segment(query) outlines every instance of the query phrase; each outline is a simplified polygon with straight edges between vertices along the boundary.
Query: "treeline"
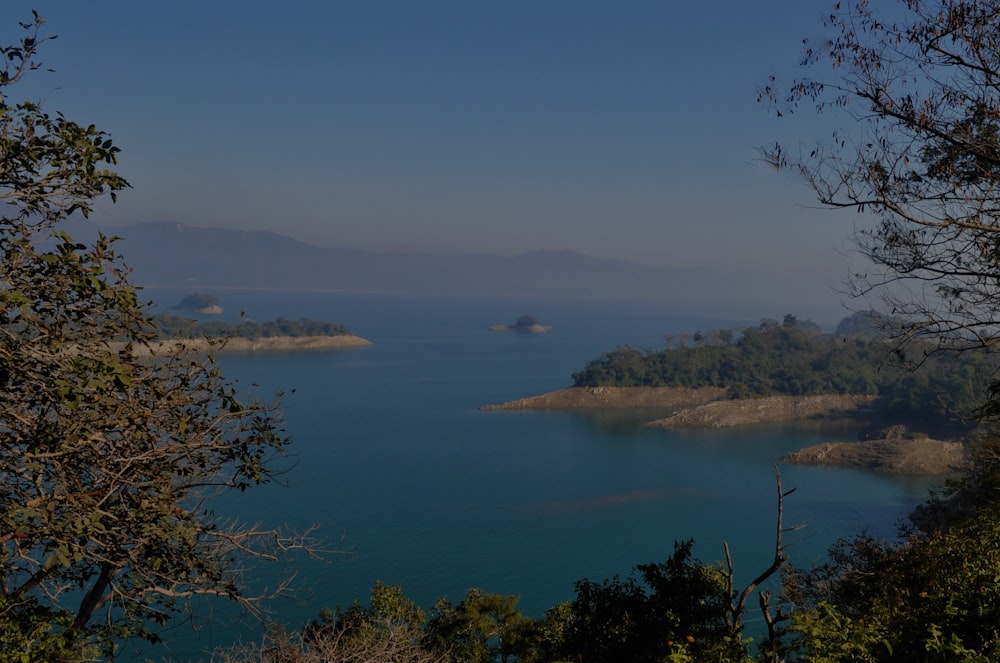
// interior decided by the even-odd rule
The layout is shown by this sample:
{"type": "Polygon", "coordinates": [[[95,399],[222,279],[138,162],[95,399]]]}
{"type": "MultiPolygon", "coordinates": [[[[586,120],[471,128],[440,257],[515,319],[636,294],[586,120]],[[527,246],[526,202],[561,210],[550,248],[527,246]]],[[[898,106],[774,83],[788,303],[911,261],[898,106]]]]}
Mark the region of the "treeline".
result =
{"type": "Polygon", "coordinates": [[[344,325],[307,319],[291,320],[280,317],[275,320],[262,323],[247,321],[233,324],[217,321],[200,322],[186,317],[169,314],[159,314],[154,316],[155,332],[159,338],[181,339],[216,338],[257,338],[280,337],[330,336],[351,335],[351,330],[344,325]]]}
{"type": "Polygon", "coordinates": [[[517,608],[518,596],[471,590],[457,604],[443,599],[426,611],[404,596],[401,587],[376,584],[367,607],[357,603],[346,609],[325,609],[298,634],[274,634],[263,644],[236,647],[216,654],[215,660],[225,663],[257,663],[261,652],[266,652],[266,661],[399,661],[409,663],[493,663],[497,661],[528,663],[571,661],[649,663],[668,661],[750,661],[752,646],[742,633],[742,617],[727,600],[729,576],[721,566],[703,564],[691,555],[692,541],[676,544],[673,553],[665,561],[636,566],[633,575],[597,582],[585,579],[576,583],[576,599],[553,606],[538,619],[526,616],[517,608]]]}
{"type": "Polygon", "coordinates": [[[730,398],[750,398],[777,395],[803,396],[826,394],[878,395],[876,409],[884,413],[910,415],[952,412],[982,399],[981,387],[991,382],[999,363],[994,355],[986,351],[924,356],[920,348],[910,348],[911,354],[921,360],[916,368],[897,356],[895,347],[871,333],[871,327],[859,323],[858,314],[844,320],[835,334],[823,334],[816,325],[787,315],[782,322],[767,319],[758,326],[669,337],[667,349],[642,351],[627,347],[618,348],[592,361],[573,375],[574,386],[675,387],[715,387],[727,389],[730,398]]]}

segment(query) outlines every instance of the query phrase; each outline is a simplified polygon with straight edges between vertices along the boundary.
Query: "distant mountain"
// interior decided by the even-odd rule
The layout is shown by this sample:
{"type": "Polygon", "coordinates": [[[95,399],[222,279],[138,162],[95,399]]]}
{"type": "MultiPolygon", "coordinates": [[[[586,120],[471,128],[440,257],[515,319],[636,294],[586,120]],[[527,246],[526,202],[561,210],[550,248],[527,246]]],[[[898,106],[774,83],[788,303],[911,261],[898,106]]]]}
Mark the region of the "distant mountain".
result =
{"type": "Polygon", "coordinates": [[[99,227],[80,220],[67,230],[81,240],[92,239],[98,231],[123,238],[117,246],[133,270],[132,279],[138,285],[212,291],[227,288],[347,291],[431,295],[502,296],[529,298],[555,297],[646,300],[670,304],[690,311],[711,310],[730,315],[777,315],[789,312],[828,320],[842,317],[829,290],[802,290],[806,282],[768,275],[726,274],[707,269],[683,269],[642,265],[619,260],[606,260],[569,251],[534,251],[517,256],[467,255],[384,254],[354,249],[316,247],[276,233],[192,227],[168,221],[116,227],[99,227]]]}

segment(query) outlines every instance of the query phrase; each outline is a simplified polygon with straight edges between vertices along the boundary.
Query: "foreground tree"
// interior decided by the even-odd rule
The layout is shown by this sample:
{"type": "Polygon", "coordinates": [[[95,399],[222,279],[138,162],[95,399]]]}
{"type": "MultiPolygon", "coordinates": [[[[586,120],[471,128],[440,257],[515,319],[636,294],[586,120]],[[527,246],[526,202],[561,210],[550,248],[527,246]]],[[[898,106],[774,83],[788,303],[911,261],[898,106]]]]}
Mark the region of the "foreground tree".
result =
{"type": "Polygon", "coordinates": [[[875,226],[859,231],[858,246],[875,268],[853,278],[854,293],[862,296],[877,290],[886,302],[902,349],[913,339],[928,340],[934,350],[956,350],[994,344],[1000,337],[1000,151],[1000,2],[996,0],[906,0],[891,7],[878,3],[882,16],[867,2],[838,3],[824,21],[832,37],[823,43],[806,42],[802,64],[809,73],[784,87],[772,78],[759,94],[779,115],[805,108],[836,116],[835,110],[848,114],[850,129],[835,132],[830,143],[794,152],[779,144],[765,150],[766,160],[779,169],[793,169],[804,175],[822,204],[836,208],[851,208],[875,218],[875,226]]]}
{"type": "Polygon", "coordinates": [[[518,596],[488,593],[477,589],[470,589],[462,600],[456,606],[442,598],[435,607],[427,626],[430,640],[439,651],[446,652],[455,659],[468,663],[485,663],[540,660],[535,655],[535,630],[533,622],[517,609],[518,596]]]}
{"type": "MultiPolygon", "coordinates": [[[[889,309],[877,321],[896,335],[898,356],[921,363],[929,354],[991,347],[1000,340],[1000,141],[1000,1],[910,0],[875,8],[865,1],[837,5],[824,21],[833,37],[822,43],[807,42],[802,63],[811,74],[782,87],[773,78],[760,94],[780,115],[800,109],[847,113],[849,130],[836,132],[831,143],[793,153],[779,144],[764,152],[774,167],[800,171],[827,207],[852,209],[875,218],[874,226],[859,231],[857,244],[874,268],[853,278],[855,295],[881,294],[889,309]]],[[[973,454],[974,469],[914,512],[914,527],[901,542],[887,543],[862,535],[833,549],[830,563],[789,577],[788,596],[797,609],[792,613],[788,654],[795,661],[991,661],[1000,656],[1000,607],[996,569],[1000,560],[996,444],[984,442],[973,454]]],[[[995,381],[980,415],[1000,415],[1000,389],[995,381]]]]}
{"type": "Polygon", "coordinates": [[[239,400],[235,386],[224,380],[211,359],[173,352],[142,360],[133,349],[148,342],[151,318],[132,287],[109,239],[101,237],[91,246],[78,244],[58,226],[75,211],[87,215],[97,199],[129,187],[112,169],[119,150],[103,132],[45,112],[37,103],[10,99],[16,84],[36,69],[42,22],[36,14],[18,43],[0,48],[0,283],[0,659],[51,661],[114,653],[115,641],[139,636],[155,642],[159,628],[196,596],[222,596],[253,610],[254,601],[241,582],[241,563],[249,557],[268,557],[303,543],[301,538],[218,521],[207,500],[219,490],[242,490],[273,478],[273,462],[285,444],[274,407],[239,400]]]}
{"type": "Polygon", "coordinates": [[[929,662],[934,661],[995,661],[1000,654],[1000,586],[997,582],[997,569],[1000,564],[1000,520],[994,511],[958,521],[950,527],[926,533],[915,533],[898,543],[889,543],[864,536],[843,542],[832,551],[831,561],[809,572],[790,574],[787,591],[796,608],[791,614],[789,653],[792,660],[815,661],[929,662]]]}

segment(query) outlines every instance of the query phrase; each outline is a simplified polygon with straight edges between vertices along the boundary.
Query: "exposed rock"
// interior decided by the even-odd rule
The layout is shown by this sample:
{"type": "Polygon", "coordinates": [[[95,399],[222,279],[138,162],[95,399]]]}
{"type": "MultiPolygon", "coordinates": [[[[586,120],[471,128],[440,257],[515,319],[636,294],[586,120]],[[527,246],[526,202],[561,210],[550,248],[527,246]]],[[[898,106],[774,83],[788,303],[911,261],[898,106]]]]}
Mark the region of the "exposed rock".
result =
{"type": "Polygon", "coordinates": [[[651,422],[647,425],[653,427],[708,427],[713,428],[739,426],[749,424],[821,418],[847,418],[853,416],[859,407],[874,400],[874,396],[831,395],[801,396],[773,396],[750,399],[718,400],[677,412],[669,417],[651,422]]]}
{"type": "Polygon", "coordinates": [[[481,410],[561,410],[584,409],[625,408],[657,408],[674,409],[707,403],[725,396],[726,389],[709,387],[697,389],[666,387],[602,387],[573,387],[500,404],[484,405],[481,410]]]}
{"type": "Polygon", "coordinates": [[[792,463],[856,468],[894,474],[946,474],[962,470],[966,464],[966,446],[960,442],[944,441],[927,438],[911,438],[896,437],[858,442],[833,442],[816,445],[785,455],[782,460],[792,463]]]}
{"type": "MultiPolygon", "coordinates": [[[[671,416],[646,424],[655,427],[732,427],[751,424],[814,420],[825,426],[829,422],[856,419],[876,396],[824,395],[801,397],[775,396],[752,399],[728,399],[726,390],[721,388],[623,387],[572,387],[565,389],[495,405],[484,405],[482,410],[552,410],[637,408],[676,410],[671,416]]],[[[787,455],[782,459],[791,463],[825,465],[861,469],[892,474],[945,474],[961,470],[966,462],[966,446],[960,442],[936,440],[909,432],[905,426],[893,426],[881,431],[879,439],[856,442],[832,442],[816,445],[787,455]]]]}

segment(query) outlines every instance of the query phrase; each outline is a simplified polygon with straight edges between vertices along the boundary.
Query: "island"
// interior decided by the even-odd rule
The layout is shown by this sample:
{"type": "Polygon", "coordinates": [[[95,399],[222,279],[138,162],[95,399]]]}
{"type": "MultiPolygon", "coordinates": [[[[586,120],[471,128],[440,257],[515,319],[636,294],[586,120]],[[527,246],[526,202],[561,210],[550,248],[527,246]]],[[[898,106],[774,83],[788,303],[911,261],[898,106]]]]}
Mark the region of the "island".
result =
{"type": "Polygon", "coordinates": [[[223,313],[223,310],[218,299],[214,296],[206,294],[196,293],[185,297],[171,309],[176,310],[204,315],[218,315],[223,313]]]}
{"type": "Polygon", "coordinates": [[[355,335],[345,325],[308,319],[290,320],[280,317],[275,320],[261,323],[249,320],[234,324],[217,321],[202,322],[171,314],[160,314],[153,316],[149,330],[151,340],[144,346],[132,347],[136,355],[147,355],[177,349],[194,352],[241,352],[343,350],[371,346],[371,341],[355,335]]]}
{"type": "Polygon", "coordinates": [[[546,326],[541,324],[538,318],[530,315],[522,315],[511,325],[498,324],[490,327],[490,331],[501,331],[506,332],[510,331],[527,334],[540,334],[545,333],[551,330],[551,326],[546,326]]]}
{"type": "MultiPolygon", "coordinates": [[[[644,425],[652,428],[723,427],[795,421],[806,422],[830,433],[831,441],[785,456],[785,462],[840,465],[896,473],[946,474],[963,468],[971,426],[955,415],[981,398],[972,385],[987,384],[999,362],[987,352],[946,356],[930,353],[914,371],[888,361],[896,347],[872,332],[873,313],[867,312],[844,319],[833,334],[824,333],[817,325],[788,314],[783,321],[766,319],[758,326],[668,336],[666,349],[646,352],[622,346],[591,361],[573,376],[573,386],[545,394],[481,407],[485,410],[576,410],[627,408],[663,411],[644,425]]],[[[923,354],[925,349],[913,346],[911,351],[923,354]]]]}

